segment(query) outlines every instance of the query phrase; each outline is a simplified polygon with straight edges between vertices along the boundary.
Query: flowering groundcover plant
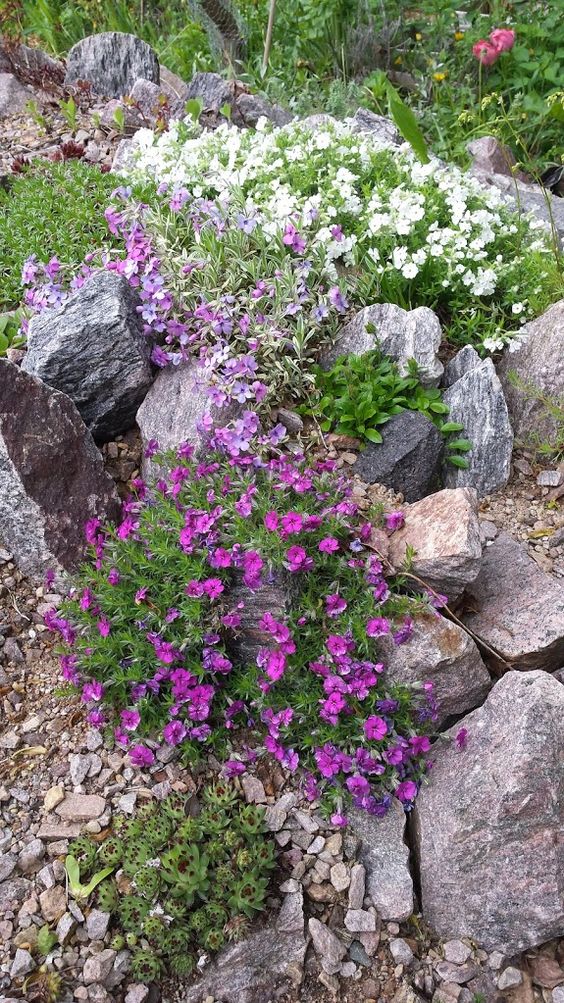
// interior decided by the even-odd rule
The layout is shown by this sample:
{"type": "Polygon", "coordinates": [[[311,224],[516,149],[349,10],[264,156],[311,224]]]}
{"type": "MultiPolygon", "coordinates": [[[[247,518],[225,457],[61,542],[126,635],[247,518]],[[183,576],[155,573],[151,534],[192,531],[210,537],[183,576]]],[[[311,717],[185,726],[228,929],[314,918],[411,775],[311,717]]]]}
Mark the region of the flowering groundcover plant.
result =
{"type": "Polygon", "coordinates": [[[435,159],[422,165],[409,146],[389,147],[368,134],[357,133],[350,122],[326,121],[314,128],[299,122],[278,129],[261,122],[256,132],[235,129],[227,124],[212,132],[201,132],[193,122],[174,122],[168,132],[160,135],[141,129],[136,135],[138,153],[131,177],[149,177],[169,193],[173,208],[197,198],[236,202],[273,242],[283,236],[297,253],[320,253],[327,282],[343,281],[354,305],[387,300],[407,308],[426,305],[437,310],[448,327],[448,339],[496,350],[514,333],[517,321],[511,307],[517,301],[523,304],[523,320],[541,312],[557,295],[558,277],[549,236],[539,220],[515,215],[497,191],[487,190],[475,179],[435,159]]]}
{"type": "Polygon", "coordinates": [[[92,725],[108,728],[136,766],[151,766],[159,744],[181,746],[184,760],[192,763],[210,750],[223,759],[227,775],[241,774],[260,752],[267,752],[289,771],[305,768],[307,796],[323,798],[325,808],[344,824],[341,808],[343,796],[375,814],[385,814],[394,794],[409,807],[416,795],[430,744],[426,733],[436,715],[431,683],[418,692],[385,684],[385,667],[378,658],[377,637],[390,633],[398,645],[410,640],[413,611],[432,608],[431,596],[409,596],[402,578],[387,578],[369,542],[378,519],[391,530],[403,522],[400,513],[361,515],[351,497],[350,483],[338,477],[327,460],[308,467],[304,459],[232,457],[221,451],[198,463],[190,446],[180,448],[167,477],[157,482],[153,495],[139,480],[136,497],[125,503],[123,520],[116,529],[89,522],[86,533],[94,555],[93,564],[85,566],[62,610],[46,615],[47,626],[59,632],[68,647],[61,660],[64,679],[80,688],[92,725]],[[287,611],[265,610],[258,625],[263,639],[253,660],[241,659],[238,641],[247,603],[252,611],[255,593],[275,583],[287,586],[287,611]],[[245,586],[247,598],[233,598],[233,582],[245,586]]]}

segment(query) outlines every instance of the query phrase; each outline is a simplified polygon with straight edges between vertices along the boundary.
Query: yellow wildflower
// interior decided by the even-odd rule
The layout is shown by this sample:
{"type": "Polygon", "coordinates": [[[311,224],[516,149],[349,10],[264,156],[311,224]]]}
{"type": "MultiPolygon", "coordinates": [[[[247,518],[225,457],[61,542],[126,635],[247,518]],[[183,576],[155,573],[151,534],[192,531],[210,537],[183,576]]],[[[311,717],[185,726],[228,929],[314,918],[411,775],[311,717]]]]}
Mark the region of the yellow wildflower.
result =
{"type": "Polygon", "coordinates": [[[456,41],[460,41],[464,39],[464,32],[460,31],[457,31],[454,33],[454,37],[456,41]]]}
{"type": "Polygon", "coordinates": [[[440,82],[445,80],[448,74],[445,70],[444,72],[435,72],[433,75],[433,79],[436,81],[440,82]]]}
{"type": "Polygon", "coordinates": [[[415,35],[416,42],[417,41],[421,41],[422,39],[422,34],[418,32],[415,35]]]}

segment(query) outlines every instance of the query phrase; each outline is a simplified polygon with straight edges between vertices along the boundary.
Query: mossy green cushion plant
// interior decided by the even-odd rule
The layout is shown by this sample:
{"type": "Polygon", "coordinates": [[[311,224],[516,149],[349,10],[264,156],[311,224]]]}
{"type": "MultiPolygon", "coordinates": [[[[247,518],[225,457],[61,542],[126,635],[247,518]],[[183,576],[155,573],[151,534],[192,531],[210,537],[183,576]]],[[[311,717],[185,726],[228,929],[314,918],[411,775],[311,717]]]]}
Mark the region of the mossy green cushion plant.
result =
{"type": "Polygon", "coordinates": [[[113,831],[99,846],[85,835],[72,842],[66,866],[71,882],[69,891],[83,902],[90,896],[97,907],[112,914],[113,944],[118,950],[127,945],[133,949],[132,972],[135,979],[146,982],[155,981],[167,971],[186,976],[194,969],[201,951],[216,951],[229,939],[236,939],[246,931],[248,920],[265,908],[269,876],[276,862],[273,841],[265,835],[264,808],[253,805],[245,806],[231,783],[219,780],[203,789],[199,815],[188,817],[189,798],[176,794],[161,803],[154,801],[144,805],[135,819],[116,818],[113,831]],[[130,889],[124,895],[121,883],[119,894],[114,874],[122,870],[130,889]],[[138,867],[131,866],[133,861],[143,861],[138,867]],[[216,838],[219,827],[224,838],[216,838]]]}
{"type": "MultiPolygon", "coordinates": [[[[36,160],[21,173],[10,176],[0,190],[0,312],[18,308],[22,297],[22,269],[25,261],[34,253],[41,261],[55,257],[63,264],[79,264],[92,252],[104,246],[113,246],[116,240],[109,232],[104,213],[119,180],[115,175],[102,173],[98,167],[79,161],[55,162],[36,160]]],[[[141,199],[150,199],[153,186],[144,184],[137,190],[141,199]]],[[[4,349],[0,337],[0,355],[4,349]]]]}

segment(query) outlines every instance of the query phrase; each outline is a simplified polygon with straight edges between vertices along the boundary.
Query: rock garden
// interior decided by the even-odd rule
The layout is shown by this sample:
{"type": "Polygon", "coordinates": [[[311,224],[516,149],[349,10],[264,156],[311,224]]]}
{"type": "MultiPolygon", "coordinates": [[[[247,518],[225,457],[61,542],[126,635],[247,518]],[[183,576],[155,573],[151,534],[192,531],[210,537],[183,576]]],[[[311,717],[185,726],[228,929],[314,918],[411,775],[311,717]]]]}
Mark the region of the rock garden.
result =
{"type": "Polygon", "coordinates": [[[0,1003],[564,1003],[564,261],[562,28],[544,4],[470,4],[467,12],[428,0],[417,11],[341,0],[143,5],[9,1],[0,18],[0,1003]]]}

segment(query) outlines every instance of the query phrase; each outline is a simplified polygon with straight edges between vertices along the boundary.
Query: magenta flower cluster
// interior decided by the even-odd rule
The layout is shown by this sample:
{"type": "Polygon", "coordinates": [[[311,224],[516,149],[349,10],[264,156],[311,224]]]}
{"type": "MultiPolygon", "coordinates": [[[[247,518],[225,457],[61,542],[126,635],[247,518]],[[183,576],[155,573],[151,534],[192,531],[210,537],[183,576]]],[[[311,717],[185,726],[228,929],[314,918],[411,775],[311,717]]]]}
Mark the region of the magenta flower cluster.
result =
{"type": "MultiPolygon", "coordinates": [[[[112,728],[115,741],[128,752],[133,765],[150,767],[159,744],[183,747],[191,758],[211,749],[224,760],[227,774],[242,773],[258,755],[270,754],[286,771],[305,770],[307,796],[324,798],[330,810],[345,797],[374,814],[384,814],[393,795],[410,806],[425,770],[429,728],[437,715],[431,683],[417,691],[386,685],[385,663],[378,655],[378,638],[388,634],[396,645],[408,643],[416,610],[432,608],[428,597],[402,594],[369,546],[375,523],[360,513],[350,496],[350,485],[335,473],[330,460],[308,466],[304,458],[262,458],[257,454],[234,457],[224,450],[199,463],[187,445],[172,458],[168,474],[151,492],[140,480],[117,529],[105,529],[92,519],[85,531],[94,556],[62,610],[48,613],[46,625],[59,633],[67,649],[60,660],[64,678],[80,688],[93,725],[112,728]],[[255,619],[253,612],[258,596],[263,612],[255,619]]],[[[401,523],[401,513],[389,513],[382,525],[390,533],[401,523]]]]}

